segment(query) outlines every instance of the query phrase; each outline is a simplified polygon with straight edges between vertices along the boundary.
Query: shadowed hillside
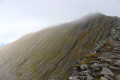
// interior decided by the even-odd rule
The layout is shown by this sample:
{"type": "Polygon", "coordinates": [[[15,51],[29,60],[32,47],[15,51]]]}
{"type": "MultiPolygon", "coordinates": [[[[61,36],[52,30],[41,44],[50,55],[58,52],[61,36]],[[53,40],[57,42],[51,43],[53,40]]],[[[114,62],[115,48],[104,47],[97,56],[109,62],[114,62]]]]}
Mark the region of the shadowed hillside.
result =
{"type": "Polygon", "coordinates": [[[75,61],[79,59],[81,60],[85,58],[85,56],[92,52],[96,44],[100,41],[108,37],[111,31],[114,27],[118,26],[120,22],[119,18],[115,17],[106,16],[102,14],[98,13],[94,14],[91,14],[79,20],[74,21],[69,23],[59,25],[59,26],[54,27],[38,32],[28,34],[22,37],[16,41],[5,46],[1,48],[0,49],[0,80],[26,80],[47,80],[53,78],[60,77],[64,78],[69,76],[71,69],[74,64],[75,61]]]}

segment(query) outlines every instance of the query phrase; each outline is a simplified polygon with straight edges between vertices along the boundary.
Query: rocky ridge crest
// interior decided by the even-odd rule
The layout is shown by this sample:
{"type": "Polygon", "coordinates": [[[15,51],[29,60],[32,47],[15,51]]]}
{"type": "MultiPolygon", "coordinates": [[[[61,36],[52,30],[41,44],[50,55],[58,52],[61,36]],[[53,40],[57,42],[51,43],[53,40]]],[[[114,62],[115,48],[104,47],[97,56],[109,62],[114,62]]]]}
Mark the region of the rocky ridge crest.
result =
{"type": "Polygon", "coordinates": [[[90,54],[86,56],[86,58],[81,61],[79,59],[76,63],[76,64],[72,70],[71,74],[69,78],[69,80],[120,80],[120,24],[113,29],[112,30],[107,38],[99,42],[94,49],[94,51],[90,53],[90,54]]]}

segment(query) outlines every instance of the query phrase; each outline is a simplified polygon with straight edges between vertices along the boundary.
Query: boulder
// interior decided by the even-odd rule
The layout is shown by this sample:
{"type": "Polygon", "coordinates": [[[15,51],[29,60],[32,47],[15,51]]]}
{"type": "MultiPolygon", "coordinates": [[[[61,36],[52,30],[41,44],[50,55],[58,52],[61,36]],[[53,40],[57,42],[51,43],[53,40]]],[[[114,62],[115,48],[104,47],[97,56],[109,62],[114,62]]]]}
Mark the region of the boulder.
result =
{"type": "Polygon", "coordinates": [[[100,74],[102,75],[106,75],[112,77],[114,77],[114,74],[107,68],[102,68],[102,70],[100,74]]]}
{"type": "Polygon", "coordinates": [[[88,69],[88,68],[87,64],[82,64],[80,67],[82,71],[84,71],[88,69]]]}
{"type": "Polygon", "coordinates": [[[101,64],[95,63],[90,66],[92,68],[90,69],[101,68],[108,67],[110,65],[108,64],[101,64]]]}

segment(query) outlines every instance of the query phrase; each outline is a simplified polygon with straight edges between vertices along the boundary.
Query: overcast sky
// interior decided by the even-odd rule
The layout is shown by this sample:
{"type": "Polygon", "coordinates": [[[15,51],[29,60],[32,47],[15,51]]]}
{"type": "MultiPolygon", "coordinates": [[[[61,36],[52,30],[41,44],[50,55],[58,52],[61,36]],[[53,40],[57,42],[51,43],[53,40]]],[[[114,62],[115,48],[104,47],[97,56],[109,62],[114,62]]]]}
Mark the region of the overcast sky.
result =
{"type": "Polygon", "coordinates": [[[15,40],[27,33],[28,33],[41,30],[50,26],[52,26],[58,24],[75,20],[89,13],[94,12],[99,12],[103,13],[107,15],[114,16],[120,16],[120,0],[0,0],[0,44],[5,44],[15,40]]]}

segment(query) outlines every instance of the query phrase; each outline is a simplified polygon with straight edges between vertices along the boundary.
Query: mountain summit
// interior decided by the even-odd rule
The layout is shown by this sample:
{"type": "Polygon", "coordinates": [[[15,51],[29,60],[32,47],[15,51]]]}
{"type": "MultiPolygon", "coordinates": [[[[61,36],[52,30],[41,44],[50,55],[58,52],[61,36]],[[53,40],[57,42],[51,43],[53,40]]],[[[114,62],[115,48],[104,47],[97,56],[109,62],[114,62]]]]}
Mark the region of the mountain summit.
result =
{"type": "Polygon", "coordinates": [[[91,14],[87,16],[75,21],[63,24],[50,28],[41,31],[28,34],[24,36],[17,40],[16,41],[4,46],[5,47],[0,48],[0,80],[48,80],[55,78],[65,78],[69,76],[72,68],[77,60],[83,60],[85,57],[93,52],[97,44],[101,41],[105,39],[110,36],[110,32],[116,27],[120,25],[120,18],[108,16],[98,13],[95,14],[91,14]]]}

